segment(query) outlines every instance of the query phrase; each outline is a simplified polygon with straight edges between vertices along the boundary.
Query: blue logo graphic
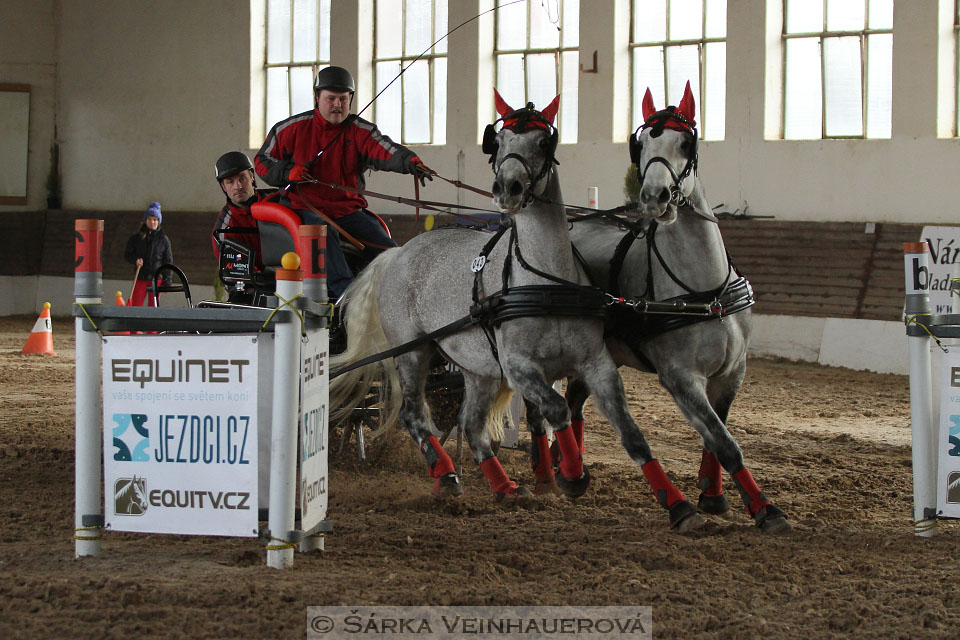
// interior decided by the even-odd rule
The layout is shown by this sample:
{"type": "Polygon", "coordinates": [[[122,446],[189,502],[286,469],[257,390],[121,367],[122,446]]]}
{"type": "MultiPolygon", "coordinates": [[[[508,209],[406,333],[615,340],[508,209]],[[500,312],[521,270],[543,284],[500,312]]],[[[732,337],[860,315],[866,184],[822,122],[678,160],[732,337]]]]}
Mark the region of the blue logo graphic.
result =
{"type": "Polygon", "coordinates": [[[143,414],[118,414],[112,416],[116,425],[113,429],[113,444],[115,448],[114,461],[124,461],[145,462],[150,460],[146,451],[149,447],[149,439],[148,430],[146,426],[147,416],[143,414]],[[133,428],[128,434],[128,430],[132,425],[133,428]]]}

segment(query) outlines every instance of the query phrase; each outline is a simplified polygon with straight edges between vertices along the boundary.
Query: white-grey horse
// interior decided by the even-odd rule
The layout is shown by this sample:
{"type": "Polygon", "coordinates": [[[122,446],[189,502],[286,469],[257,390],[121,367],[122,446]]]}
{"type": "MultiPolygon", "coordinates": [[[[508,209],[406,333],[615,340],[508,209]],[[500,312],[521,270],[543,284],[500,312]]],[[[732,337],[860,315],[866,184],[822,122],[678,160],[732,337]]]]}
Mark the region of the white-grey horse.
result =
{"type": "MultiPolygon", "coordinates": [[[[623,386],[613,360],[603,346],[603,293],[592,287],[573,253],[554,157],[557,137],[553,123],[560,97],[540,113],[530,105],[515,111],[494,93],[502,128],[487,127],[483,151],[490,153],[494,172],[493,201],[502,212],[506,231],[497,241],[489,233],[462,228],[438,229],[414,238],[402,247],[384,252],[367,267],[346,291],[344,304],[348,338],[347,351],[332,362],[332,370],[380,351],[405,345],[404,352],[380,363],[386,371],[387,406],[398,406],[388,397],[399,388],[399,419],[427,459],[436,495],[458,495],[463,491],[448,455],[430,431],[431,423],[424,397],[426,372],[437,349],[463,372],[465,389],[459,420],[475,458],[497,499],[530,493],[507,476],[492,450],[487,416],[501,416],[512,390],[521,394],[554,431],[563,457],[557,482],[568,496],[582,495],[590,482],[570,426],[570,411],[563,397],[550,386],[555,380],[576,375],[594,395],[599,408],[619,432],[629,456],[639,464],[670,516],[670,523],[685,531],[703,523],[695,507],[670,483],[628,411],[623,386]],[[451,334],[441,330],[464,321],[472,308],[477,324],[470,321],[451,334]],[[410,349],[408,343],[418,340],[423,341],[410,349]]],[[[333,378],[330,407],[349,409],[367,392],[372,379],[364,366],[333,378]]],[[[534,420],[530,428],[543,430],[543,424],[534,420]]]]}
{"type": "MultiPolygon", "coordinates": [[[[721,485],[721,467],[731,474],[750,515],[764,531],[783,532],[792,529],[782,512],[765,497],[745,466],[741,450],[725,426],[728,412],[744,378],[752,299],[749,285],[733,268],[696,171],[697,151],[694,99],[688,82],[680,106],[657,111],[648,88],[642,106],[645,123],[631,139],[631,159],[637,166],[641,184],[639,210],[643,220],[626,230],[609,221],[587,220],[573,224],[572,237],[596,283],[614,295],[631,300],[681,301],[685,309],[666,315],[638,313],[628,306],[612,313],[607,326],[607,345],[617,364],[658,374],[660,383],[671,393],[682,413],[702,436],[704,444],[698,485],[702,492],[698,505],[707,513],[722,513],[730,509],[721,485]]],[[[567,395],[574,418],[574,430],[582,433],[583,405],[589,393],[580,381],[570,381],[567,395]]],[[[671,304],[658,304],[655,309],[662,311],[671,304]]]]}

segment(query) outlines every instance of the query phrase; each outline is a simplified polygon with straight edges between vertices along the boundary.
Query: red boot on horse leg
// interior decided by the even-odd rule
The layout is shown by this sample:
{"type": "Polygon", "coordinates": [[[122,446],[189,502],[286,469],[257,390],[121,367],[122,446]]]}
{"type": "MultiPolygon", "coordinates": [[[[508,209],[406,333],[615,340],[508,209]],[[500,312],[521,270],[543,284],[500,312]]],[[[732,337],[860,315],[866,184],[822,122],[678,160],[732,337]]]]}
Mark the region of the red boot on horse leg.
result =
{"type": "Polygon", "coordinates": [[[730,508],[729,502],[723,490],[722,483],[722,468],[715,455],[704,448],[697,482],[697,486],[701,491],[698,501],[698,506],[704,513],[719,515],[728,512],[730,508]]]}

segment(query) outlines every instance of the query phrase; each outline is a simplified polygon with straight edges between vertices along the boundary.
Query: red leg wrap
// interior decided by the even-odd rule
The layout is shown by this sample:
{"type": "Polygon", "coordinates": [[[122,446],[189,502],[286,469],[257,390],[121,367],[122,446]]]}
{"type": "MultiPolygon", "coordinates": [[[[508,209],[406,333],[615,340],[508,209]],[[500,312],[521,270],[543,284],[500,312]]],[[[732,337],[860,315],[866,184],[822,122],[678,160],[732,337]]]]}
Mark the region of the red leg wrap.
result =
{"type": "Polygon", "coordinates": [[[653,489],[655,497],[660,505],[668,510],[677,503],[686,499],[681,491],[674,486],[667,477],[656,459],[654,459],[641,466],[642,471],[653,489]]]}
{"type": "Polygon", "coordinates": [[[571,420],[571,426],[573,430],[577,443],[577,444],[582,456],[584,452],[584,442],[583,438],[584,420],[571,420]]]}
{"type": "Polygon", "coordinates": [[[583,474],[583,464],[579,446],[572,428],[568,427],[554,433],[561,454],[560,465],[560,471],[563,477],[569,480],[579,479],[583,474]]]}
{"type": "Polygon", "coordinates": [[[698,486],[705,496],[715,497],[723,494],[722,481],[722,469],[716,456],[705,449],[703,449],[701,464],[698,476],[698,486]]]}
{"type": "Polygon", "coordinates": [[[733,478],[744,502],[747,506],[748,513],[752,516],[756,515],[761,509],[771,504],[759,488],[748,469],[745,467],[733,474],[733,478]]]}
{"type": "Polygon", "coordinates": [[[510,494],[515,492],[518,487],[516,483],[510,480],[495,455],[481,462],[480,467],[483,474],[489,482],[491,489],[494,493],[510,494]]]}
{"type": "Polygon", "coordinates": [[[547,434],[537,436],[533,436],[533,447],[531,460],[533,471],[538,481],[548,483],[552,483],[555,479],[555,475],[553,470],[550,449],[547,434]]]}
{"type": "Polygon", "coordinates": [[[428,463],[430,471],[430,476],[435,479],[451,473],[455,473],[455,468],[450,457],[445,451],[435,436],[432,435],[427,437],[421,444],[420,448],[428,463]]]}

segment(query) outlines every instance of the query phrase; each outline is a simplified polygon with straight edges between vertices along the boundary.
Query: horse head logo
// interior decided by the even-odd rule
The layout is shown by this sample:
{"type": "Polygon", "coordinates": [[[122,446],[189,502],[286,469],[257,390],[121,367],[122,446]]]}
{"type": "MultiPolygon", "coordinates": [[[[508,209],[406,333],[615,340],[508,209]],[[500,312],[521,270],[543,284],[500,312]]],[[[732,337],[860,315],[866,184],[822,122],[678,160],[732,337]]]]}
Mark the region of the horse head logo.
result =
{"type": "Polygon", "coordinates": [[[131,478],[119,478],[115,484],[115,514],[120,515],[142,515],[148,508],[147,494],[145,478],[135,476],[131,478]]]}

